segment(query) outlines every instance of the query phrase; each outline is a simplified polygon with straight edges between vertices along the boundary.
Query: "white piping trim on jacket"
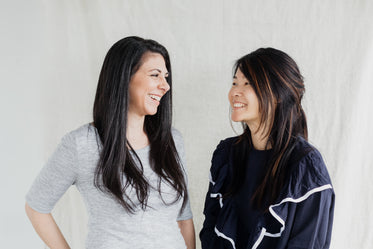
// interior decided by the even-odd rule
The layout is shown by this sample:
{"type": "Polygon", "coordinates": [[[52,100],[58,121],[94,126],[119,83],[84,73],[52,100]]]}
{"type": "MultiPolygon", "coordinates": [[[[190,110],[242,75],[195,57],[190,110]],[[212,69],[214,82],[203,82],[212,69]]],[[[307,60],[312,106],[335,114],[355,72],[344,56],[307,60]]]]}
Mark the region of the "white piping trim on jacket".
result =
{"type": "Polygon", "coordinates": [[[227,240],[232,244],[233,248],[234,249],[236,249],[235,245],[235,241],[234,243],[233,239],[230,238],[219,231],[218,230],[215,226],[215,230],[214,228],[216,234],[221,237],[227,240]]]}
{"type": "Polygon", "coordinates": [[[212,178],[211,171],[209,173],[209,180],[211,184],[212,182],[212,185],[215,185],[215,183],[212,178]]]}
{"type": "Polygon", "coordinates": [[[253,245],[252,249],[256,249],[258,247],[262,240],[265,235],[266,231],[267,230],[263,227],[262,229],[259,237],[255,244],[253,245]]]}
{"type": "Polygon", "coordinates": [[[264,236],[273,237],[280,237],[285,228],[285,222],[278,214],[274,212],[273,208],[278,206],[286,202],[292,202],[297,203],[301,202],[305,200],[311,195],[317,192],[320,192],[327,189],[332,189],[332,188],[331,184],[327,184],[313,189],[307,192],[305,195],[295,199],[288,197],[284,199],[280,202],[278,204],[270,205],[269,210],[273,217],[277,220],[279,221],[282,226],[279,233],[274,234],[270,233],[267,233],[265,228],[262,228],[261,233],[259,237],[253,246],[252,249],[256,249],[259,245],[264,237],[264,236]]]}
{"type": "Polygon", "coordinates": [[[220,193],[211,193],[210,196],[212,198],[217,198],[218,196],[219,200],[220,208],[224,207],[223,206],[223,201],[222,194],[220,193]]]}

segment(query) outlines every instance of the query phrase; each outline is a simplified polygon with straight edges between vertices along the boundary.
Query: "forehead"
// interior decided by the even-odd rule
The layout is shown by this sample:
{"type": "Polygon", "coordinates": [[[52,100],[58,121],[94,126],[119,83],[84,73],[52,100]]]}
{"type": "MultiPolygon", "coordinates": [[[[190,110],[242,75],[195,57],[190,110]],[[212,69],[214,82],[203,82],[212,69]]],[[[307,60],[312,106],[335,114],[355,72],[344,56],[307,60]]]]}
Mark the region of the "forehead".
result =
{"type": "Polygon", "coordinates": [[[158,53],[148,52],[144,54],[142,58],[142,65],[140,66],[140,70],[142,69],[144,70],[159,69],[163,71],[165,71],[166,70],[165,61],[162,55],[158,53]]]}
{"type": "Polygon", "coordinates": [[[235,79],[242,80],[247,80],[245,76],[242,72],[239,67],[238,67],[236,72],[234,76],[235,79]]]}

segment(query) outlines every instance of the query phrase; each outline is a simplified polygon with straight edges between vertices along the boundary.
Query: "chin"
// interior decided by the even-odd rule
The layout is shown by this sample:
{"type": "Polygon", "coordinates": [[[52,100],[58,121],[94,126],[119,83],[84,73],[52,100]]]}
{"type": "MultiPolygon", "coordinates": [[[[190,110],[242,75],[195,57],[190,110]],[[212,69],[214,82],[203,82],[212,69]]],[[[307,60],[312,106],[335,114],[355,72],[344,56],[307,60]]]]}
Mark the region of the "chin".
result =
{"type": "Polygon", "coordinates": [[[242,118],[236,117],[232,115],[231,118],[232,121],[235,122],[241,122],[244,120],[242,118]]]}
{"type": "Polygon", "coordinates": [[[157,109],[153,110],[147,110],[146,114],[147,113],[146,115],[150,115],[151,116],[156,114],[157,113],[157,109]]]}

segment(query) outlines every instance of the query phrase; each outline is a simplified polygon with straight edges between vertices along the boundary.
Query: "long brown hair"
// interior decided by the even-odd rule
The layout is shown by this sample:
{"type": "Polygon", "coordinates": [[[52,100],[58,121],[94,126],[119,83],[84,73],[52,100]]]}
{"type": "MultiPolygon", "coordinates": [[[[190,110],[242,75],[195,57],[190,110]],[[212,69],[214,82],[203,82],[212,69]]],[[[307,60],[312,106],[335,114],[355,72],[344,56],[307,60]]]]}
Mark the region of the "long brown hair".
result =
{"type": "MultiPolygon", "coordinates": [[[[265,209],[276,200],[289,174],[289,159],[297,140],[301,137],[307,141],[308,137],[306,117],[303,109],[301,105],[301,101],[305,91],[303,78],[294,60],[284,52],[273,48],[261,48],[253,52],[244,56],[237,61],[234,68],[234,74],[239,69],[252,85],[258,98],[259,104],[259,111],[261,115],[260,127],[266,126],[268,139],[266,148],[272,147],[272,152],[270,157],[267,161],[267,171],[261,183],[254,193],[252,200],[256,206],[265,209]]],[[[235,147],[235,161],[233,171],[233,179],[232,183],[228,189],[228,193],[233,194],[237,192],[242,185],[243,180],[242,177],[246,167],[244,164],[247,153],[253,147],[251,137],[251,132],[247,125],[243,122],[244,130],[235,147]]]]}
{"type": "Polygon", "coordinates": [[[150,152],[149,156],[152,169],[159,176],[158,183],[158,191],[161,196],[161,181],[165,181],[175,189],[176,193],[174,202],[182,198],[184,207],[188,197],[184,171],[171,132],[172,110],[172,76],[169,55],[165,47],[153,40],[133,36],[121,39],[110,48],[106,56],[100,73],[93,110],[93,116],[94,124],[97,129],[102,147],[99,160],[96,168],[94,184],[99,189],[113,196],[128,213],[134,213],[139,208],[146,210],[150,188],[150,184],[144,176],[143,171],[143,166],[138,156],[129,143],[126,137],[127,118],[129,102],[129,93],[128,89],[131,78],[139,68],[142,62],[143,55],[148,52],[160,53],[163,57],[169,74],[167,81],[171,88],[162,98],[157,114],[145,116],[144,130],[150,142],[150,152]],[[135,189],[138,201],[130,199],[126,192],[131,186],[135,189]]]}

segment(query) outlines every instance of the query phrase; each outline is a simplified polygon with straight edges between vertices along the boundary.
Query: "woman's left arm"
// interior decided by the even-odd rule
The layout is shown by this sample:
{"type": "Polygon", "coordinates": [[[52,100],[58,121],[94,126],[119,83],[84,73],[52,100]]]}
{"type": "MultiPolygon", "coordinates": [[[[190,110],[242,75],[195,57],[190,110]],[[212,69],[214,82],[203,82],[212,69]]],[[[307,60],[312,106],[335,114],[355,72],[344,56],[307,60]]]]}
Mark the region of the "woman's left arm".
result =
{"type": "Polygon", "coordinates": [[[182,235],[186,244],[187,248],[188,249],[194,249],[196,248],[195,233],[193,221],[193,219],[188,219],[186,220],[182,220],[178,221],[178,224],[182,235]]]}
{"type": "Polygon", "coordinates": [[[296,209],[293,217],[292,224],[287,245],[288,249],[295,248],[319,248],[326,249],[330,246],[334,209],[334,193],[332,189],[328,189],[311,195],[305,200],[296,204],[296,209]]]}

